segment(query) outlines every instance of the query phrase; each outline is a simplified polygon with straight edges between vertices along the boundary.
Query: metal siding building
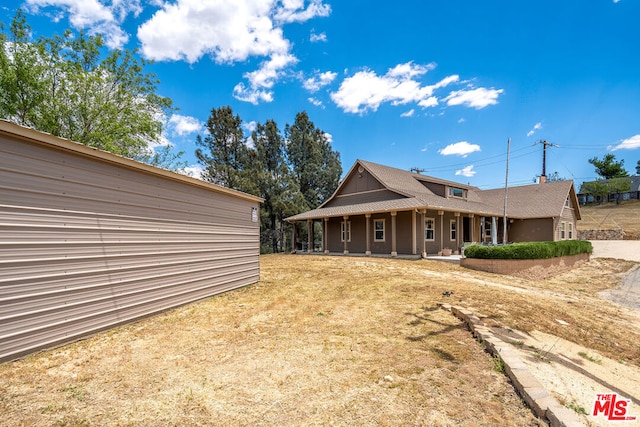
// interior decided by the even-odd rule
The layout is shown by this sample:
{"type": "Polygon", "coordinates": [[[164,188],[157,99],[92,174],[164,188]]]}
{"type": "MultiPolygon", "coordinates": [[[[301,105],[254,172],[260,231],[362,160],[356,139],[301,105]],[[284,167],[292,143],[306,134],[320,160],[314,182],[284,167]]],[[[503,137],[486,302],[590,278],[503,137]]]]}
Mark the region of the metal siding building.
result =
{"type": "Polygon", "coordinates": [[[46,347],[70,341],[113,326],[222,292],[254,283],[259,280],[259,198],[146,165],[0,120],[0,363],[46,347]]]}

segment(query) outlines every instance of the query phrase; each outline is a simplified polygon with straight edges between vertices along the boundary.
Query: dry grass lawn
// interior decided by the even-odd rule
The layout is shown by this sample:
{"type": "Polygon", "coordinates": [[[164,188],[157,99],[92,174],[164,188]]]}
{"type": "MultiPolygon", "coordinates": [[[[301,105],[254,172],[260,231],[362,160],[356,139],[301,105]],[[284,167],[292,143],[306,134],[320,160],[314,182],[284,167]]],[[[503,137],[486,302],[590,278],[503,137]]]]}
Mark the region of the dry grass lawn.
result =
{"type": "Polygon", "coordinates": [[[97,335],[86,340],[0,365],[0,424],[8,426],[95,425],[123,426],[194,425],[239,426],[360,425],[390,426],[403,425],[447,426],[542,425],[523,404],[506,378],[456,317],[436,306],[439,301],[462,305],[489,316],[486,322],[525,331],[536,329],[578,342],[625,363],[640,364],[640,322],[636,313],[598,299],[596,291],[615,285],[633,263],[596,258],[573,271],[542,282],[466,270],[448,263],[347,257],[273,255],[261,257],[262,280],[255,285],[215,297],[97,335]],[[555,319],[564,320],[571,325],[563,328],[555,319]],[[454,292],[446,298],[443,291],[454,292]]]}
{"type": "Polygon", "coordinates": [[[581,230],[602,229],[623,229],[629,238],[637,238],[640,234],[640,200],[630,200],[622,202],[618,205],[614,203],[608,203],[600,205],[590,205],[581,207],[582,220],[578,222],[577,228],[581,230]]]}

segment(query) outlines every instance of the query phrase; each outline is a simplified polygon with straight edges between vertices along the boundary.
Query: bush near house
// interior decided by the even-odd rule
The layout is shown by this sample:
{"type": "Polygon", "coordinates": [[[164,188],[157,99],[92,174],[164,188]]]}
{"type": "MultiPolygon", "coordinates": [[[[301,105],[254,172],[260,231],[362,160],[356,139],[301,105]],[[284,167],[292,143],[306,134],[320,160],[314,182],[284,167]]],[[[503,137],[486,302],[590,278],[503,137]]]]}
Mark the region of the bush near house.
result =
{"type": "Polygon", "coordinates": [[[588,253],[592,253],[592,243],[588,241],[570,240],[565,241],[516,243],[505,245],[496,246],[472,245],[465,249],[464,255],[469,258],[492,259],[541,259],[588,253]]]}

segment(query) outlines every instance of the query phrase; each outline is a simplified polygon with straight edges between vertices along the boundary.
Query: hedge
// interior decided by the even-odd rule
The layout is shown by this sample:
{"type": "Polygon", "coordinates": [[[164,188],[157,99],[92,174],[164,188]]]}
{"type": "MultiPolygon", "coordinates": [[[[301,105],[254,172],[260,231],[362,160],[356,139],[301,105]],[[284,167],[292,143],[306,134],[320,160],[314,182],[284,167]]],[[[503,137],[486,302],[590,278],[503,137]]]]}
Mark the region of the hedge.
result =
{"type": "Polygon", "coordinates": [[[469,258],[492,259],[538,259],[558,257],[586,253],[592,253],[592,247],[591,242],[578,240],[564,240],[566,241],[548,242],[539,242],[517,243],[495,246],[490,246],[475,244],[467,247],[464,252],[464,255],[469,258]]]}

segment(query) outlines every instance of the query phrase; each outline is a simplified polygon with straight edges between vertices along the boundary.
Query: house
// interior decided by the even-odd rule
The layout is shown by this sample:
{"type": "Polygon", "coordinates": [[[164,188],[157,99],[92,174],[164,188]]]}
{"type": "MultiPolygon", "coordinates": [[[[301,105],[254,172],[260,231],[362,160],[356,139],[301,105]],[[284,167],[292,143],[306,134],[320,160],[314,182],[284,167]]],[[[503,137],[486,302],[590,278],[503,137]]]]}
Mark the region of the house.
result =
{"type": "Polygon", "coordinates": [[[132,320],[259,281],[259,206],[262,199],[134,161],[31,129],[0,120],[0,363],[37,350],[70,341],[132,320]]]}
{"type": "MultiPolygon", "coordinates": [[[[313,248],[314,223],[320,222],[322,233],[321,251],[326,253],[406,255],[425,256],[442,252],[446,248],[458,252],[468,242],[502,243],[505,239],[503,233],[504,225],[505,189],[481,190],[475,187],[411,172],[357,159],[332,196],[318,208],[287,218],[290,223],[306,222],[309,248],[313,248]]],[[[512,242],[576,239],[576,222],[581,218],[573,181],[560,181],[508,188],[506,197],[507,241],[512,242]]]]}
{"type": "MultiPolygon", "coordinates": [[[[602,196],[600,195],[594,195],[580,192],[578,195],[578,199],[581,204],[594,203],[624,201],[633,199],[640,200],[640,175],[636,175],[628,177],[630,181],[630,189],[627,191],[619,194],[615,193],[610,193],[602,196]]],[[[602,183],[607,184],[609,180],[601,180],[602,183]]],[[[582,184],[592,183],[593,181],[584,183],[582,184]]]]}

